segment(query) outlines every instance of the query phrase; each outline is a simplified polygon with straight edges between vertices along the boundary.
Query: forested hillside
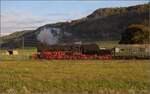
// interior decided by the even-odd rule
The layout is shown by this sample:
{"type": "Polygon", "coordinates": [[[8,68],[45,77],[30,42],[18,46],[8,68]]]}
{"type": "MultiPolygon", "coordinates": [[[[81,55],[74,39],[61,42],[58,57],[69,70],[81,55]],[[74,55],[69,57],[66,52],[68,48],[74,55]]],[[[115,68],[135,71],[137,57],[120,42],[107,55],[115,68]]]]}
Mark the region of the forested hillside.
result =
{"type": "Polygon", "coordinates": [[[2,48],[3,47],[7,47],[11,45],[18,47],[21,45],[22,37],[24,37],[24,40],[28,41],[29,40],[33,41],[31,43],[26,41],[25,46],[32,46],[37,45],[33,43],[36,42],[38,42],[37,37],[37,36],[42,29],[45,28],[51,28],[53,27],[61,29],[61,32],[65,32],[70,34],[71,35],[67,36],[65,34],[59,38],[59,43],[64,42],[70,41],[72,42],[77,41],[81,41],[85,42],[90,41],[106,41],[111,40],[111,41],[115,40],[119,40],[121,39],[121,35],[128,27],[129,26],[133,24],[141,24],[148,27],[149,25],[149,16],[150,4],[143,4],[145,5],[140,5],[128,7],[116,8],[106,8],[98,9],[91,14],[86,17],[82,18],[83,19],[74,20],[70,22],[60,22],[53,24],[48,24],[40,27],[35,30],[31,30],[26,33],[26,31],[24,31],[17,33],[12,34],[8,36],[5,36],[0,38],[2,48]]]}

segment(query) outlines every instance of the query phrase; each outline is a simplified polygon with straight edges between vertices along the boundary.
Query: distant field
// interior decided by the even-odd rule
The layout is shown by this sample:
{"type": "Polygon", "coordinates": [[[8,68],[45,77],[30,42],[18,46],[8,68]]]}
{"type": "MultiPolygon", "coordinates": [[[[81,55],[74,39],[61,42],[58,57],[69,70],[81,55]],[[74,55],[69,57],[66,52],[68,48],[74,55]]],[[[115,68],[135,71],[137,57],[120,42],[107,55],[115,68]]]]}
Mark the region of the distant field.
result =
{"type": "Polygon", "coordinates": [[[150,89],[150,75],[149,77],[150,71],[150,64],[148,60],[125,60],[102,61],[98,60],[75,60],[77,61],[69,60],[54,60],[50,61],[42,60],[32,60],[28,61],[2,61],[0,64],[0,94],[148,94],[150,89]]]}

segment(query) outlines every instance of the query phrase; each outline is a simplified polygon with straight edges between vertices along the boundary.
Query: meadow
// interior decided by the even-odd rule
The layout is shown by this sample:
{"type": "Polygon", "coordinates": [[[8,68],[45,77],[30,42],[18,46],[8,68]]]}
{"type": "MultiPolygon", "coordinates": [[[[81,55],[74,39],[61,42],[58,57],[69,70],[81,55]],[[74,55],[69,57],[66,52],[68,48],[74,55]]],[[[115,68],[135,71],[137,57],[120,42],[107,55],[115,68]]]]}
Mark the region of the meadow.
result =
{"type": "Polygon", "coordinates": [[[150,89],[150,76],[149,78],[150,70],[150,64],[148,60],[115,60],[111,61],[89,60],[75,60],[77,61],[69,60],[53,60],[49,61],[45,60],[32,60],[28,61],[24,60],[26,61],[2,61],[0,64],[0,92],[3,94],[148,94],[150,89]]]}

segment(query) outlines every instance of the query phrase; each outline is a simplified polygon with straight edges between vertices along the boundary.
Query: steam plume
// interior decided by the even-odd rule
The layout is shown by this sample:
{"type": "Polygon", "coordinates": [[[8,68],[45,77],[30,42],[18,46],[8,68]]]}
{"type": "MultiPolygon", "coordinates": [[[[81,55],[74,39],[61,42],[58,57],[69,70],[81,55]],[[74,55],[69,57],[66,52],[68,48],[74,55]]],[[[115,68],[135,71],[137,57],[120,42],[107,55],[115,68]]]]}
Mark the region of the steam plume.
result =
{"type": "Polygon", "coordinates": [[[61,35],[60,30],[59,28],[45,28],[41,30],[37,37],[38,40],[43,43],[51,45],[56,44],[58,43],[59,39],[60,35],[61,37],[60,33],[61,35]]]}

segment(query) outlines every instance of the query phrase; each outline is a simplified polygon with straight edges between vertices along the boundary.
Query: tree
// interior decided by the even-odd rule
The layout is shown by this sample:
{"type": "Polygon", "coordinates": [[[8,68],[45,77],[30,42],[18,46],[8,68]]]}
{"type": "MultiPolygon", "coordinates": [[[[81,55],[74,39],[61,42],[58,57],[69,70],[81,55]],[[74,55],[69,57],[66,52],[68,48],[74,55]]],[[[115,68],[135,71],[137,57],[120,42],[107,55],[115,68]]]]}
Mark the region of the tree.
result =
{"type": "Polygon", "coordinates": [[[120,44],[140,44],[149,43],[149,36],[150,32],[149,27],[148,27],[144,25],[138,24],[134,24],[129,26],[128,27],[125,31],[125,32],[122,33],[121,39],[119,43],[120,44]]]}

